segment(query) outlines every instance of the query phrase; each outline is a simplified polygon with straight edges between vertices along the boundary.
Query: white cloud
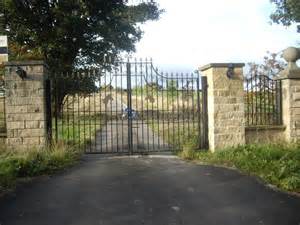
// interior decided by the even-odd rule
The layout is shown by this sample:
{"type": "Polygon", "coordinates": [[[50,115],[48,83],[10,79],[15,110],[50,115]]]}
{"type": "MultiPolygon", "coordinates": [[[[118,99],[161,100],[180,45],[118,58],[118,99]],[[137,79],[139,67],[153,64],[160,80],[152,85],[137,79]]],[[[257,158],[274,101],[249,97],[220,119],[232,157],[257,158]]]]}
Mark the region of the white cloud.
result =
{"type": "Polygon", "coordinates": [[[160,0],[160,5],[166,12],[159,21],[147,23],[144,27],[145,36],[137,46],[137,51],[136,55],[139,57],[152,57],[159,65],[170,64],[192,69],[204,64],[212,62],[226,62],[233,61],[238,62],[259,61],[264,55],[267,50],[277,52],[291,45],[296,45],[299,36],[296,32],[296,27],[287,28],[277,25],[270,25],[269,15],[272,11],[272,7],[268,0],[253,0],[249,1],[239,0],[188,0],[182,1],[160,0]]]}

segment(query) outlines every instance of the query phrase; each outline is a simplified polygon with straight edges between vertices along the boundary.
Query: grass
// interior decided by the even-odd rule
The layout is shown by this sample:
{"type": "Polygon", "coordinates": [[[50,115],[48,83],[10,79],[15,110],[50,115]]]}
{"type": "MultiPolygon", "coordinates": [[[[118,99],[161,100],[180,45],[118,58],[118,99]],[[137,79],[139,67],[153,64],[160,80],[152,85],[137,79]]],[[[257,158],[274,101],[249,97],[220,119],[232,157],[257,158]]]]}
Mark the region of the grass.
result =
{"type": "Polygon", "coordinates": [[[195,151],[187,146],[178,154],[183,158],[189,160],[195,160],[210,164],[236,168],[246,174],[260,177],[263,180],[268,183],[276,186],[282,190],[296,192],[300,193],[300,144],[270,144],[268,145],[249,145],[226,149],[215,153],[195,151]]]}
{"type": "Polygon", "coordinates": [[[185,121],[185,122],[182,121],[178,123],[174,123],[170,120],[168,124],[166,121],[164,125],[160,122],[153,120],[149,120],[148,123],[151,128],[152,128],[153,132],[159,136],[164,139],[165,142],[173,146],[174,146],[175,150],[179,150],[184,148],[184,146],[189,146],[193,148],[193,149],[197,149],[200,145],[200,141],[198,133],[198,123],[196,122],[188,121],[190,122],[185,121]]]}
{"type": "Polygon", "coordinates": [[[0,192],[7,189],[14,188],[18,179],[21,178],[28,178],[41,175],[45,175],[52,174],[56,172],[72,165],[77,161],[78,161],[82,153],[80,149],[73,146],[69,146],[62,144],[58,144],[48,149],[44,149],[12,150],[2,149],[0,152],[0,192]]]}
{"type": "MultiPolygon", "coordinates": [[[[87,115],[78,117],[79,116],[73,117],[72,115],[68,117],[66,115],[64,119],[58,119],[57,124],[57,131],[58,141],[63,141],[69,144],[74,144],[78,145],[79,144],[90,143],[94,140],[96,132],[102,128],[106,123],[107,119],[105,115],[90,115],[92,116],[87,115]]],[[[56,139],[56,128],[55,119],[53,119],[53,138],[56,139]]]]}

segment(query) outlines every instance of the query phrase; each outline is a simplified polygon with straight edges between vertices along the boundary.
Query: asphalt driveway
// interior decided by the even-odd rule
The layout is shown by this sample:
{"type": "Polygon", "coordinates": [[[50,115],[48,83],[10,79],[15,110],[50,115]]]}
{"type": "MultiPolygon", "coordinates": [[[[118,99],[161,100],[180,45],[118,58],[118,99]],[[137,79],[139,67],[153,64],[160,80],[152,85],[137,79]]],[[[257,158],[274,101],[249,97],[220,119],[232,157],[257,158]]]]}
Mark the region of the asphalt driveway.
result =
{"type": "Polygon", "coordinates": [[[104,159],[97,156],[87,156],[81,164],[70,170],[50,178],[42,178],[18,188],[15,194],[10,194],[0,200],[0,225],[7,225],[128,225],[201,225],[210,225],[214,224],[223,225],[300,225],[300,199],[293,196],[276,192],[267,188],[253,179],[231,170],[187,163],[177,159],[153,158],[122,158],[104,159]]]}

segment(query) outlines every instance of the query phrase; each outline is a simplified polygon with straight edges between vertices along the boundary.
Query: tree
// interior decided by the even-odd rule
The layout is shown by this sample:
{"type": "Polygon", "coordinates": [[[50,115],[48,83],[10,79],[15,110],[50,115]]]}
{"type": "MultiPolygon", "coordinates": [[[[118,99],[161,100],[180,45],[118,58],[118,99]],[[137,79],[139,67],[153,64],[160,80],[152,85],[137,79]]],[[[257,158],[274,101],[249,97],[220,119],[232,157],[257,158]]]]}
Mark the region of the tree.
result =
{"type": "Polygon", "coordinates": [[[286,67],[286,63],[280,58],[278,53],[267,52],[267,54],[264,58],[264,60],[261,64],[253,63],[248,63],[248,70],[246,73],[245,83],[244,83],[246,91],[245,99],[246,103],[246,112],[249,115],[255,115],[257,120],[263,121],[264,113],[268,112],[272,112],[275,110],[276,92],[277,87],[278,83],[273,80],[279,73],[281,71],[286,67]]]}
{"type": "Polygon", "coordinates": [[[248,67],[249,67],[248,71],[246,72],[246,76],[249,78],[256,76],[266,76],[270,78],[274,78],[281,71],[285,68],[286,64],[284,61],[279,58],[279,54],[277,53],[272,53],[268,51],[266,57],[265,55],[263,63],[259,64],[252,62],[248,63],[248,67]]]}
{"type": "MultiPolygon", "coordinates": [[[[149,20],[157,20],[162,12],[155,1],[139,2],[136,4],[129,4],[127,0],[114,0],[110,1],[104,0],[2,0],[1,8],[4,10],[0,14],[0,33],[8,35],[10,43],[20,46],[28,52],[33,52],[40,53],[41,57],[49,65],[52,72],[69,72],[76,68],[91,65],[95,66],[103,65],[104,58],[116,58],[122,51],[131,52],[135,50],[135,45],[141,38],[143,33],[139,25],[149,20]]],[[[91,76],[87,79],[74,80],[74,78],[80,79],[74,75],[73,79],[66,79],[62,77],[56,83],[56,93],[59,93],[58,102],[62,103],[65,96],[75,92],[85,94],[95,89],[90,85],[94,83],[95,77],[91,76]],[[73,88],[80,86],[80,89],[73,88]]]]}
{"type": "MultiPolygon", "coordinates": [[[[300,1],[298,0],[271,0],[272,3],[276,5],[276,9],[275,11],[271,16],[272,21],[276,23],[286,25],[284,26],[289,26],[293,23],[299,23],[300,21],[300,1]]],[[[300,24],[298,27],[298,32],[300,32],[300,24]]]]}
{"type": "Polygon", "coordinates": [[[115,57],[122,51],[130,52],[135,50],[135,43],[141,39],[142,35],[142,31],[139,24],[150,20],[154,20],[158,19],[161,12],[155,2],[145,2],[134,5],[130,5],[124,0],[114,0],[112,1],[100,0],[4,0],[4,10],[2,16],[3,23],[0,29],[0,32],[8,35],[10,41],[14,42],[31,50],[35,49],[39,49],[42,53],[49,66],[56,67],[73,67],[74,63],[97,64],[102,61],[105,55],[115,57]]]}

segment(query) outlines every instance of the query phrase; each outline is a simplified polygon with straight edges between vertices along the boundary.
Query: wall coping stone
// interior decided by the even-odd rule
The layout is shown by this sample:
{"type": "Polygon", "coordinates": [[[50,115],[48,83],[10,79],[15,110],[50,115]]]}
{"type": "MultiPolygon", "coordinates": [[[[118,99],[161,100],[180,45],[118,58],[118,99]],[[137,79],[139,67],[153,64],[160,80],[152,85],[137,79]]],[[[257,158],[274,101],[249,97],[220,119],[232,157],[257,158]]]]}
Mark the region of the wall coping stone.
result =
{"type": "Polygon", "coordinates": [[[5,62],[4,65],[7,66],[35,66],[42,65],[46,67],[47,69],[48,67],[48,65],[42,60],[30,60],[26,61],[13,61],[5,62]]]}
{"type": "Polygon", "coordinates": [[[252,131],[267,130],[285,130],[286,128],[286,126],[284,125],[263,125],[259,126],[246,126],[245,129],[247,131],[252,131]]]}
{"type": "Polygon", "coordinates": [[[295,79],[300,79],[300,68],[294,69],[293,69],[288,68],[284,70],[279,73],[279,76],[275,77],[274,80],[278,80],[295,79]]]}
{"type": "Polygon", "coordinates": [[[235,67],[233,68],[241,68],[245,66],[245,63],[212,63],[208,64],[199,68],[199,70],[203,72],[203,71],[213,68],[227,68],[232,65],[235,67]]]}

